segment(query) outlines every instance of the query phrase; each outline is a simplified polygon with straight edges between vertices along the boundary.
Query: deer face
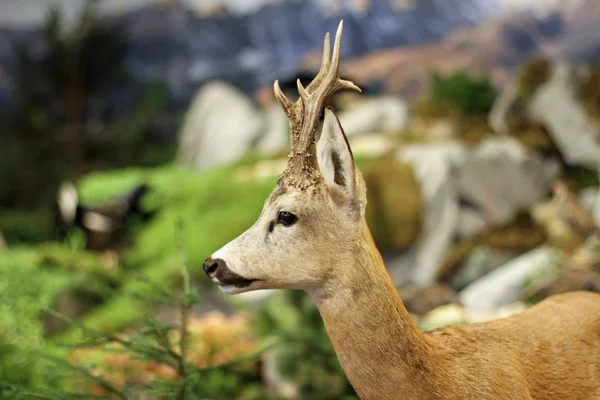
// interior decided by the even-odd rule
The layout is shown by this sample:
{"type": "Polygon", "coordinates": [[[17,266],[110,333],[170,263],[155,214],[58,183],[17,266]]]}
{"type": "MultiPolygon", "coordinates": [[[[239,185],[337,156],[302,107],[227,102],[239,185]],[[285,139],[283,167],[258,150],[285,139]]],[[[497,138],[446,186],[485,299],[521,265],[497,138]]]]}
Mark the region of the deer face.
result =
{"type": "Polygon", "coordinates": [[[325,37],[321,70],[305,90],[298,80],[299,99],[293,103],[283,95],[276,80],[274,87],[275,93],[290,121],[291,149],[287,167],[279,177],[278,185],[269,197],[257,222],[248,230],[207,259],[203,266],[206,273],[224,292],[232,294],[257,289],[285,288],[310,290],[321,286],[336,275],[336,270],[347,264],[343,258],[350,257],[352,250],[359,241],[360,225],[366,204],[363,180],[355,167],[351,151],[339,121],[331,108],[326,108],[320,140],[315,149],[315,134],[327,97],[341,89],[361,90],[355,85],[339,78],[340,48],[343,23],[339,24],[332,57],[330,54],[329,33],[325,37]]]}
{"type": "Polygon", "coordinates": [[[281,288],[311,290],[319,287],[338,274],[337,270],[348,264],[343,257],[350,257],[352,250],[359,242],[360,228],[366,204],[366,197],[363,180],[355,166],[351,150],[339,122],[332,109],[326,107],[322,133],[317,148],[318,171],[317,183],[306,188],[289,185],[282,179],[267,200],[260,216],[255,224],[240,236],[220,249],[205,261],[204,269],[210,279],[219,284],[223,292],[234,294],[252,290],[281,288]]]}

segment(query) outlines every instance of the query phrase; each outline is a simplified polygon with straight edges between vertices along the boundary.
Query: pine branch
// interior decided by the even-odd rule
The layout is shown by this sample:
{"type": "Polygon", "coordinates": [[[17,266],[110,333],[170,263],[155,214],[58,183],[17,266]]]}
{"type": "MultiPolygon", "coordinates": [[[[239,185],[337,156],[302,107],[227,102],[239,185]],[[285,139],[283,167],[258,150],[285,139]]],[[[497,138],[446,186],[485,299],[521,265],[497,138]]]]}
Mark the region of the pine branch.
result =
{"type": "Polygon", "coordinates": [[[67,361],[41,352],[38,352],[41,356],[47,359],[52,361],[57,364],[62,366],[75,373],[83,377],[89,381],[93,382],[105,390],[113,394],[119,398],[123,400],[127,400],[127,397],[120,390],[110,383],[106,381],[100,376],[94,376],[87,368],[77,365],[73,365],[67,361]]]}
{"type": "Polygon", "coordinates": [[[183,221],[180,216],[176,222],[176,230],[177,234],[176,239],[176,243],[177,249],[181,258],[183,285],[184,294],[180,304],[181,308],[180,346],[181,355],[180,356],[178,369],[178,373],[183,383],[180,388],[177,395],[178,400],[185,400],[185,385],[187,374],[186,362],[187,354],[188,329],[190,309],[190,281],[189,266],[183,246],[183,221]]]}

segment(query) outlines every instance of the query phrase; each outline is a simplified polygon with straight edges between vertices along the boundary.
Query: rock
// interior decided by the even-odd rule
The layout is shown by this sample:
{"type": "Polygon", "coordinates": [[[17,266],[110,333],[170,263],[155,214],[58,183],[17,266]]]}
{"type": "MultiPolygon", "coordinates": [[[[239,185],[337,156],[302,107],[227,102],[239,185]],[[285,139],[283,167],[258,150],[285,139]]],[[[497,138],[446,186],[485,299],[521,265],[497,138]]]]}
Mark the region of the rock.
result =
{"type": "Polygon", "coordinates": [[[429,330],[444,326],[462,324],[467,323],[463,309],[460,305],[454,304],[450,304],[441,306],[431,311],[417,321],[420,330],[429,330]]]}
{"type": "Polygon", "coordinates": [[[531,124],[541,123],[568,165],[578,165],[596,169],[600,162],[600,125],[588,112],[579,92],[581,85],[588,77],[589,71],[581,66],[572,64],[561,63],[552,66],[548,79],[535,85],[533,92],[525,96],[519,95],[518,84],[514,82],[508,85],[498,97],[488,117],[488,121],[494,132],[508,134],[519,134],[511,131],[511,123],[518,121],[527,121],[531,124]]]}
{"type": "Polygon", "coordinates": [[[516,112],[518,96],[518,89],[514,82],[510,82],[505,86],[501,92],[496,98],[488,116],[488,123],[492,129],[497,133],[504,134],[510,134],[508,120],[511,115],[516,112]]]}
{"type": "Polygon", "coordinates": [[[201,87],[188,109],[180,135],[180,141],[177,159],[178,164],[201,170],[236,160],[246,153],[257,140],[264,123],[262,114],[249,98],[236,88],[224,82],[215,81],[207,83],[201,87]]]}
{"type": "Polygon", "coordinates": [[[468,324],[478,323],[504,318],[523,311],[528,308],[527,304],[520,301],[518,301],[490,310],[481,311],[477,311],[466,309],[464,311],[464,315],[466,320],[468,324]]]}
{"type": "Polygon", "coordinates": [[[397,146],[396,145],[392,138],[379,134],[375,134],[371,135],[365,135],[352,137],[348,139],[354,156],[364,156],[374,158],[380,157],[397,146]]]}
{"type": "Polygon", "coordinates": [[[259,138],[252,148],[259,154],[269,156],[277,153],[283,150],[289,149],[289,122],[282,108],[279,104],[273,104],[268,106],[262,111],[263,117],[263,122],[259,138]]]}
{"type": "Polygon", "coordinates": [[[481,212],[470,207],[460,207],[459,212],[459,218],[457,226],[457,234],[459,239],[463,240],[468,239],[482,232],[486,229],[487,225],[486,221],[481,212]]]}
{"type": "Polygon", "coordinates": [[[447,143],[417,144],[408,145],[398,150],[397,157],[412,165],[416,177],[420,185],[423,202],[423,218],[420,238],[408,252],[386,262],[394,283],[399,284],[411,283],[422,284],[434,282],[438,266],[454,238],[458,219],[458,198],[455,186],[452,181],[452,175],[454,168],[465,156],[465,150],[462,145],[454,142],[447,143]]]}
{"type": "Polygon", "coordinates": [[[253,181],[275,177],[279,175],[284,170],[287,165],[287,158],[283,159],[279,159],[262,160],[252,164],[243,166],[237,169],[234,176],[236,181],[241,182],[253,181]]]}
{"type": "Polygon", "coordinates": [[[366,217],[374,239],[380,251],[406,249],[413,245],[419,237],[421,232],[421,223],[423,212],[423,205],[421,191],[419,183],[415,177],[411,165],[398,160],[394,153],[388,153],[366,166],[362,171],[367,187],[368,204],[366,217]]]}
{"type": "Polygon", "coordinates": [[[600,162],[600,145],[598,141],[600,134],[600,127],[587,112],[578,96],[577,91],[581,82],[584,77],[579,66],[564,64],[554,66],[550,80],[541,85],[531,99],[528,105],[528,112],[532,119],[540,120],[544,124],[568,165],[581,165],[596,169],[600,162]]]}
{"type": "Polygon", "coordinates": [[[338,113],[338,116],[346,134],[349,138],[356,136],[365,134],[391,132],[398,132],[405,128],[408,120],[408,108],[406,103],[399,98],[391,96],[379,96],[375,97],[367,97],[363,100],[354,104],[338,113]]]}
{"type": "Polygon", "coordinates": [[[482,232],[486,228],[505,224],[512,221],[522,209],[527,209],[546,196],[551,183],[560,170],[558,162],[543,159],[533,152],[529,152],[512,137],[488,137],[475,146],[467,146],[456,141],[408,144],[398,150],[397,157],[411,165],[421,188],[424,208],[421,235],[413,247],[403,254],[387,257],[386,264],[396,284],[417,283],[423,284],[433,282],[445,254],[457,236],[467,239],[469,234],[474,235],[482,232]],[[461,226],[461,218],[468,214],[474,221],[472,227],[461,226]],[[460,203],[467,203],[470,210],[461,215],[465,208],[460,203]]]}
{"type": "Polygon", "coordinates": [[[428,285],[413,285],[400,289],[401,298],[407,310],[411,313],[418,315],[423,315],[440,306],[452,303],[458,303],[458,294],[447,284],[440,282],[435,282],[428,285]]]}
{"type": "Polygon", "coordinates": [[[461,290],[473,282],[499,267],[515,257],[515,253],[511,251],[500,250],[491,248],[487,246],[478,246],[473,249],[468,256],[466,262],[457,270],[453,272],[449,278],[450,285],[456,290],[461,290]]]}
{"type": "Polygon", "coordinates": [[[557,160],[543,158],[535,153],[529,152],[512,137],[491,137],[483,140],[480,145],[471,150],[457,173],[457,186],[460,197],[476,207],[480,210],[488,225],[504,224],[514,219],[518,211],[527,208],[546,197],[549,188],[560,172],[560,165],[557,160]]]}
{"type": "Polygon", "coordinates": [[[537,275],[553,269],[558,260],[553,250],[547,247],[540,247],[512,260],[472,283],[460,292],[460,300],[465,309],[472,311],[489,311],[521,299],[521,293],[527,281],[532,279],[537,275]]]}

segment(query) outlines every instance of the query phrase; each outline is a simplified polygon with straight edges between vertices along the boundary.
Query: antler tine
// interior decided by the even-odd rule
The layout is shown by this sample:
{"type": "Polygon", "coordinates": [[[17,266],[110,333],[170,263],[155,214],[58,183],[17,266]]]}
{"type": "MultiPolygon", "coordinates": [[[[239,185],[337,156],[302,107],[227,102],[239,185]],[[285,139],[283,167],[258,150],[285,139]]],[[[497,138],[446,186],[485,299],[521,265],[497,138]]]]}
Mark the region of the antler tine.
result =
{"type": "Polygon", "coordinates": [[[290,116],[290,112],[294,104],[284,95],[280,87],[278,80],[277,79],[274,83],[274,88],[273,86],[274,93],[281,104],[283,106],[284,110],[288,116],[290,116]]]}
{"type": "Polygon", "coordinates": [[[356,90],[354,91],[362,92],[360,88],[350,81],[341,79],[339,77],[339,70],[341,55],[341,42],[343,27],[343,19],[340,23],[336,34],[332,59],[332,61],[328,76],[328,79],[336,79],[336,87],[334,90],[347,89],[356,90]]]}
{"type": "Polygon", "coordinates": [[[330,57],[330,44],[329,33],[326,34],[323,54],[323,58],[320,71],[310,84],[306,89],[301,84],[299,80],[297,83],[300,97],[305,103],[305,107],[309,99],[317,90],[322,90],[326,97],[330,94],[338,90],[345,89],[349,89],[361,92],[360,88],[350,81],[344,80],[339,78],[339,70],[341,54],[341,41],[343,29],[343,20],[341,20],[337,30],[334,44],[333,55],[330,57]]]}
{"type": "Polygon", "coordinates": [[[331,62],[330,41],[330,34],[328,31],[325,36],[323,48],[322,60],[320,69],[317,75],[311,82],[308,86],[306,90],[310,93],[316,87],[318,87],[321,82],[329,72],[331,62]]]}
{"type": "Polygon", "coordinates": [[[308,87],[304,88],[300,81],[296,81],[300,98],[294,104],[283,95],[276,80],[274,87],[275,94],[285,110],[291,125],[291,150],[287,167],[280,177],[287,184],[302,188],[306,188],[318,181],[318,175],[316,162],[315,135],[320,120],[320,116],[328,97],[335,92],[342,89],[361,90],[353,83],[339,78],[339,72],[341,48],[341,40],[343,28],[343,21],[341,21],[337,30],[334,45],[333,53],[331,57],[331,45],[329,32],[325,36],[322,61],[320,70],[308,87]]]}

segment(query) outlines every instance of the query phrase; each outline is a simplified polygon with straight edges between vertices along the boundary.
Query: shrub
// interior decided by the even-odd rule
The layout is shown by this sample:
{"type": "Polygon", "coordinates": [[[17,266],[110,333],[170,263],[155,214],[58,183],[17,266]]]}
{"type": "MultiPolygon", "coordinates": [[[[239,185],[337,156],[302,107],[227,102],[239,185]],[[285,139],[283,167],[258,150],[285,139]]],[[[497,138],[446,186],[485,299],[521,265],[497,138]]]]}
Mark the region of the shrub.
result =
{"type": "Polygon", "coordinates": [[[457,108],[462,114],[487,114],[491,109],[495,96],[495,89],[489,77],[485,75],[474,77],[469,76],[465,71],[458,71],[445,76],[435,72],[432,73],[428,98],[426,102],[432,104],[453,107],[457,108]]]}
{"type": "Polygon", "coordinates": [[[35,251],[25,248],[16,248],[3,252],[0,258],[0,324],[0,383],[16,383],[26,385],[34,385],[47,382],[52,378],[35,352],[44,348],[43,327],[40,315],[42,309],[51,306],[52,302],[56,295],[73,284],[72,279],[69,275],[61,271],[52,271],[41,269],[38,264],[35,251]]]}
{"type": "Polygon", "coordinates": [[[270,296],[255,318],[256,331],[261,335],[267,337],[276,336],[282,344],[274,349],[275,362],[278,372],[286,379],[292,382],[298,387],[300,399],[323,400],[349,400],[358,398],[343,372],[326,331],[322,320],[314,302],[305,292],[285,290],[277,292],[270,296]]]}

